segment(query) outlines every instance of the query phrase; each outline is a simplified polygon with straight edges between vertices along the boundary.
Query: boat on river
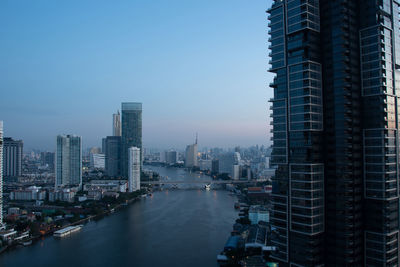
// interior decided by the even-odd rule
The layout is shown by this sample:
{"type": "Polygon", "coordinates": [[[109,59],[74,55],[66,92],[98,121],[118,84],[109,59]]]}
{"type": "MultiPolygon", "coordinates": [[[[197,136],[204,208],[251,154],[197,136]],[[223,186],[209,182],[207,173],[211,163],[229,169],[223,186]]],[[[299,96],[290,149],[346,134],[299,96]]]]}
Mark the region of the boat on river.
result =
{"type": "Polygon", "coordinates": [[[76,226],[69,226],[60,230],[54,232],[53,236],[57,238],[57,237],[59,238],[67,236],[75,232],[80,231],[83,226],[84,225],[78,225],[76,226]]]}

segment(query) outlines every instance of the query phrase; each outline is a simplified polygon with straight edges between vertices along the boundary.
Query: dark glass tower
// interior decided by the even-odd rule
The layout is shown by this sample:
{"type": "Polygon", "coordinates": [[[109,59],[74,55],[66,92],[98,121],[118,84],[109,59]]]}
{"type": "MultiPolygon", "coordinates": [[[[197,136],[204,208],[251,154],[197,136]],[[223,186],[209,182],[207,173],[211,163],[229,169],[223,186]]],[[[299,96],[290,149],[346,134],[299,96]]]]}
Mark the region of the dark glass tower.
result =
{"type": "Polygon", "coordinates": [[[3,141],[3,173],[5,180],[13,177],[17,177],[21,176],[22,172],[22,167],[23,145],[23,140],[15,140],[9,137],[5,137],[3,141]]]}
{"type": "Polygon", "coordinates": [[[273,183],[273,209],[271,220],[274,231],[272,239],[278,250],[273,256],[276,260],[297,266],[397,266],[399,253],[399,153],[398,114],[400,106],[397,90],[400,86],[400,62],[399,3],[393,0],[367,0],[363,1],[337,0],[275,0],[269,11],[271,71],[276,74],[271,87],[275,90],[272,101],[273,133],[273,144],[272,161],[277,167],[273,183]]]}
{"type": "Polygon", "coordinates": [[[140,148],[140,151],[142,151],[142,103],[122,103],[122,126],[121,147],[122,151],[121,158],[121,175],[126,178],[128,178],[128,149],[131,147],[135,147],[140,148]]]}
{"type": "Polygon", "coordinates": [[[108,176],[113,177],[119,177],[121,174],[121,136],[107,136],[105,139],[105,171],[108,176]]]}

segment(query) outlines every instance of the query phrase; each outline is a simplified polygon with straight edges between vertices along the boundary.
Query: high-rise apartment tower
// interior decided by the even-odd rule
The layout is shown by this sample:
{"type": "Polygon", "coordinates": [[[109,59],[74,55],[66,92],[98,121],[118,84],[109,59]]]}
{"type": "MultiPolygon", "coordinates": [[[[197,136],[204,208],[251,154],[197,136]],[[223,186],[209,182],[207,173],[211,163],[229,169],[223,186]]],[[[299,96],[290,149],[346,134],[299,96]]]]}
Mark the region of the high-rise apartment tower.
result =
{"type": "Polygon", "coordinates": [[[4,178],[17,177],[21,176],[22,172],[22,167],[23,145],[23,140],[15,140],[9,137],[3,137],[3,174],[4,178]]]}
{"type": "Polygon", "coordinates": [[[270,44],[270,71],[276,75],[270,86],[275,91],[272,101],[273,133],[272,163],[277,167],[273,182],[273,211],[270,219],[274,230],[271,241],[278,248],[273,257],[284,265],[305,266],[399,266],[399,143],[400,81],[400,11],[399,2],[394,0],[298,0],[275,0],[269,10],[270,44]]]}
{"type": "Polygon", "coordinates": [[[56,187],[65,186],[79,186],[80,189],[82,185],[82,152],[81,137],[73,135],[58,135],[57,138],[56,161],[56,180],[55,185],[56,187]]]}
{"type": "Polygon", "coordinates": [[[3,121],[0,121],[0,226],[2,226],[3,222],[3,121]]]}

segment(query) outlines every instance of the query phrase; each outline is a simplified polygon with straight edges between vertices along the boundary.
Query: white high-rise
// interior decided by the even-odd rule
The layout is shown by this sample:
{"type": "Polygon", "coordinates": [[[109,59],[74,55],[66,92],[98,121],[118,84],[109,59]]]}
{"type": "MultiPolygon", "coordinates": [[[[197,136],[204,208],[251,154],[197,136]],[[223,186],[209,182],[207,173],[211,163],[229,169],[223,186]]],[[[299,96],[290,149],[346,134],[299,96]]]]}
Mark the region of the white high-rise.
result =
{"type": "Polygon", "coordinates": [[[3,121],[0,121],[0,227],[3,223],[2,211],[3,209],[3,197],[2,199],[3,193],[2,191],[3,187],[2,183],[3,181],[3,121]]]}
{"type": "Polygon", "coordinates": [[[133,192],[139,190],[140,190],[140,186],[141,166],[141,152],[139,148],[135,147],[130,147],[128,150],[128,178],[129,176],[128,182],[129,188],[129,192],[133,192]]]}
{"type": "Polygon", "coordinates": [[[64,186],[77,185],[81,189],[82,181],[82,154],[81,137],[73,135],[58,135],[57,138],[56,165],[56,187],[64,186]]]}
{"type": "Polygon", "coordinates": [[[113,136],[121,136],[121,122],[119,109],[116,114],[113,114],[113,136]]]}

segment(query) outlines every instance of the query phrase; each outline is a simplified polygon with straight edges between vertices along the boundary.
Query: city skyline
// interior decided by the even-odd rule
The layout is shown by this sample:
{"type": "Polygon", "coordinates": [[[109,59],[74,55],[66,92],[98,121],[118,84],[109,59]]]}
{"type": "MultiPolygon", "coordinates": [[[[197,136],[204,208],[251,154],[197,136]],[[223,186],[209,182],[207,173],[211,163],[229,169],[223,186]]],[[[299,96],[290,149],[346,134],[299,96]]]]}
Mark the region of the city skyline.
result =
{"type": "Polygon", "coordinates": [[[42,148],[54,151],[54,136],[60,133],[74,133],[83,137],[84,147],[100,146],[102,137],[111,135],[110,121],[120,102],[135,101],[142,102],[146,111],[143,115],[143,143],[145,147],[157,147],[161,148],[178,147],[182,148],[193,139],[193,133],[199,132],[203,144],[209,146],[226,146],[261,144],[269,144],[269,115],[265,104],[272,95],[266,88],[271,76],[265,67],[267,61],[265,44],[267,40],[265,10],[271,1],[257,1],[250,4],[239,1],[224,1],[216,3],[187,3],[180,1],[155,3],[125,2],[111,5],[107,2],[55,4],[45,1],[33,3],[12,3],[2,4],[0,23],[4,26],[0,47],[2,62],[0,67],[4,74],[0,80],[5,93],[0,102],[0,112],[5,125],[5,135],[24,140],[26,149],[42,148]],[[29,39],[29,48],[25,45],[29,39]],[[98,20],[103,15],[105,20],[98,20]]]}

